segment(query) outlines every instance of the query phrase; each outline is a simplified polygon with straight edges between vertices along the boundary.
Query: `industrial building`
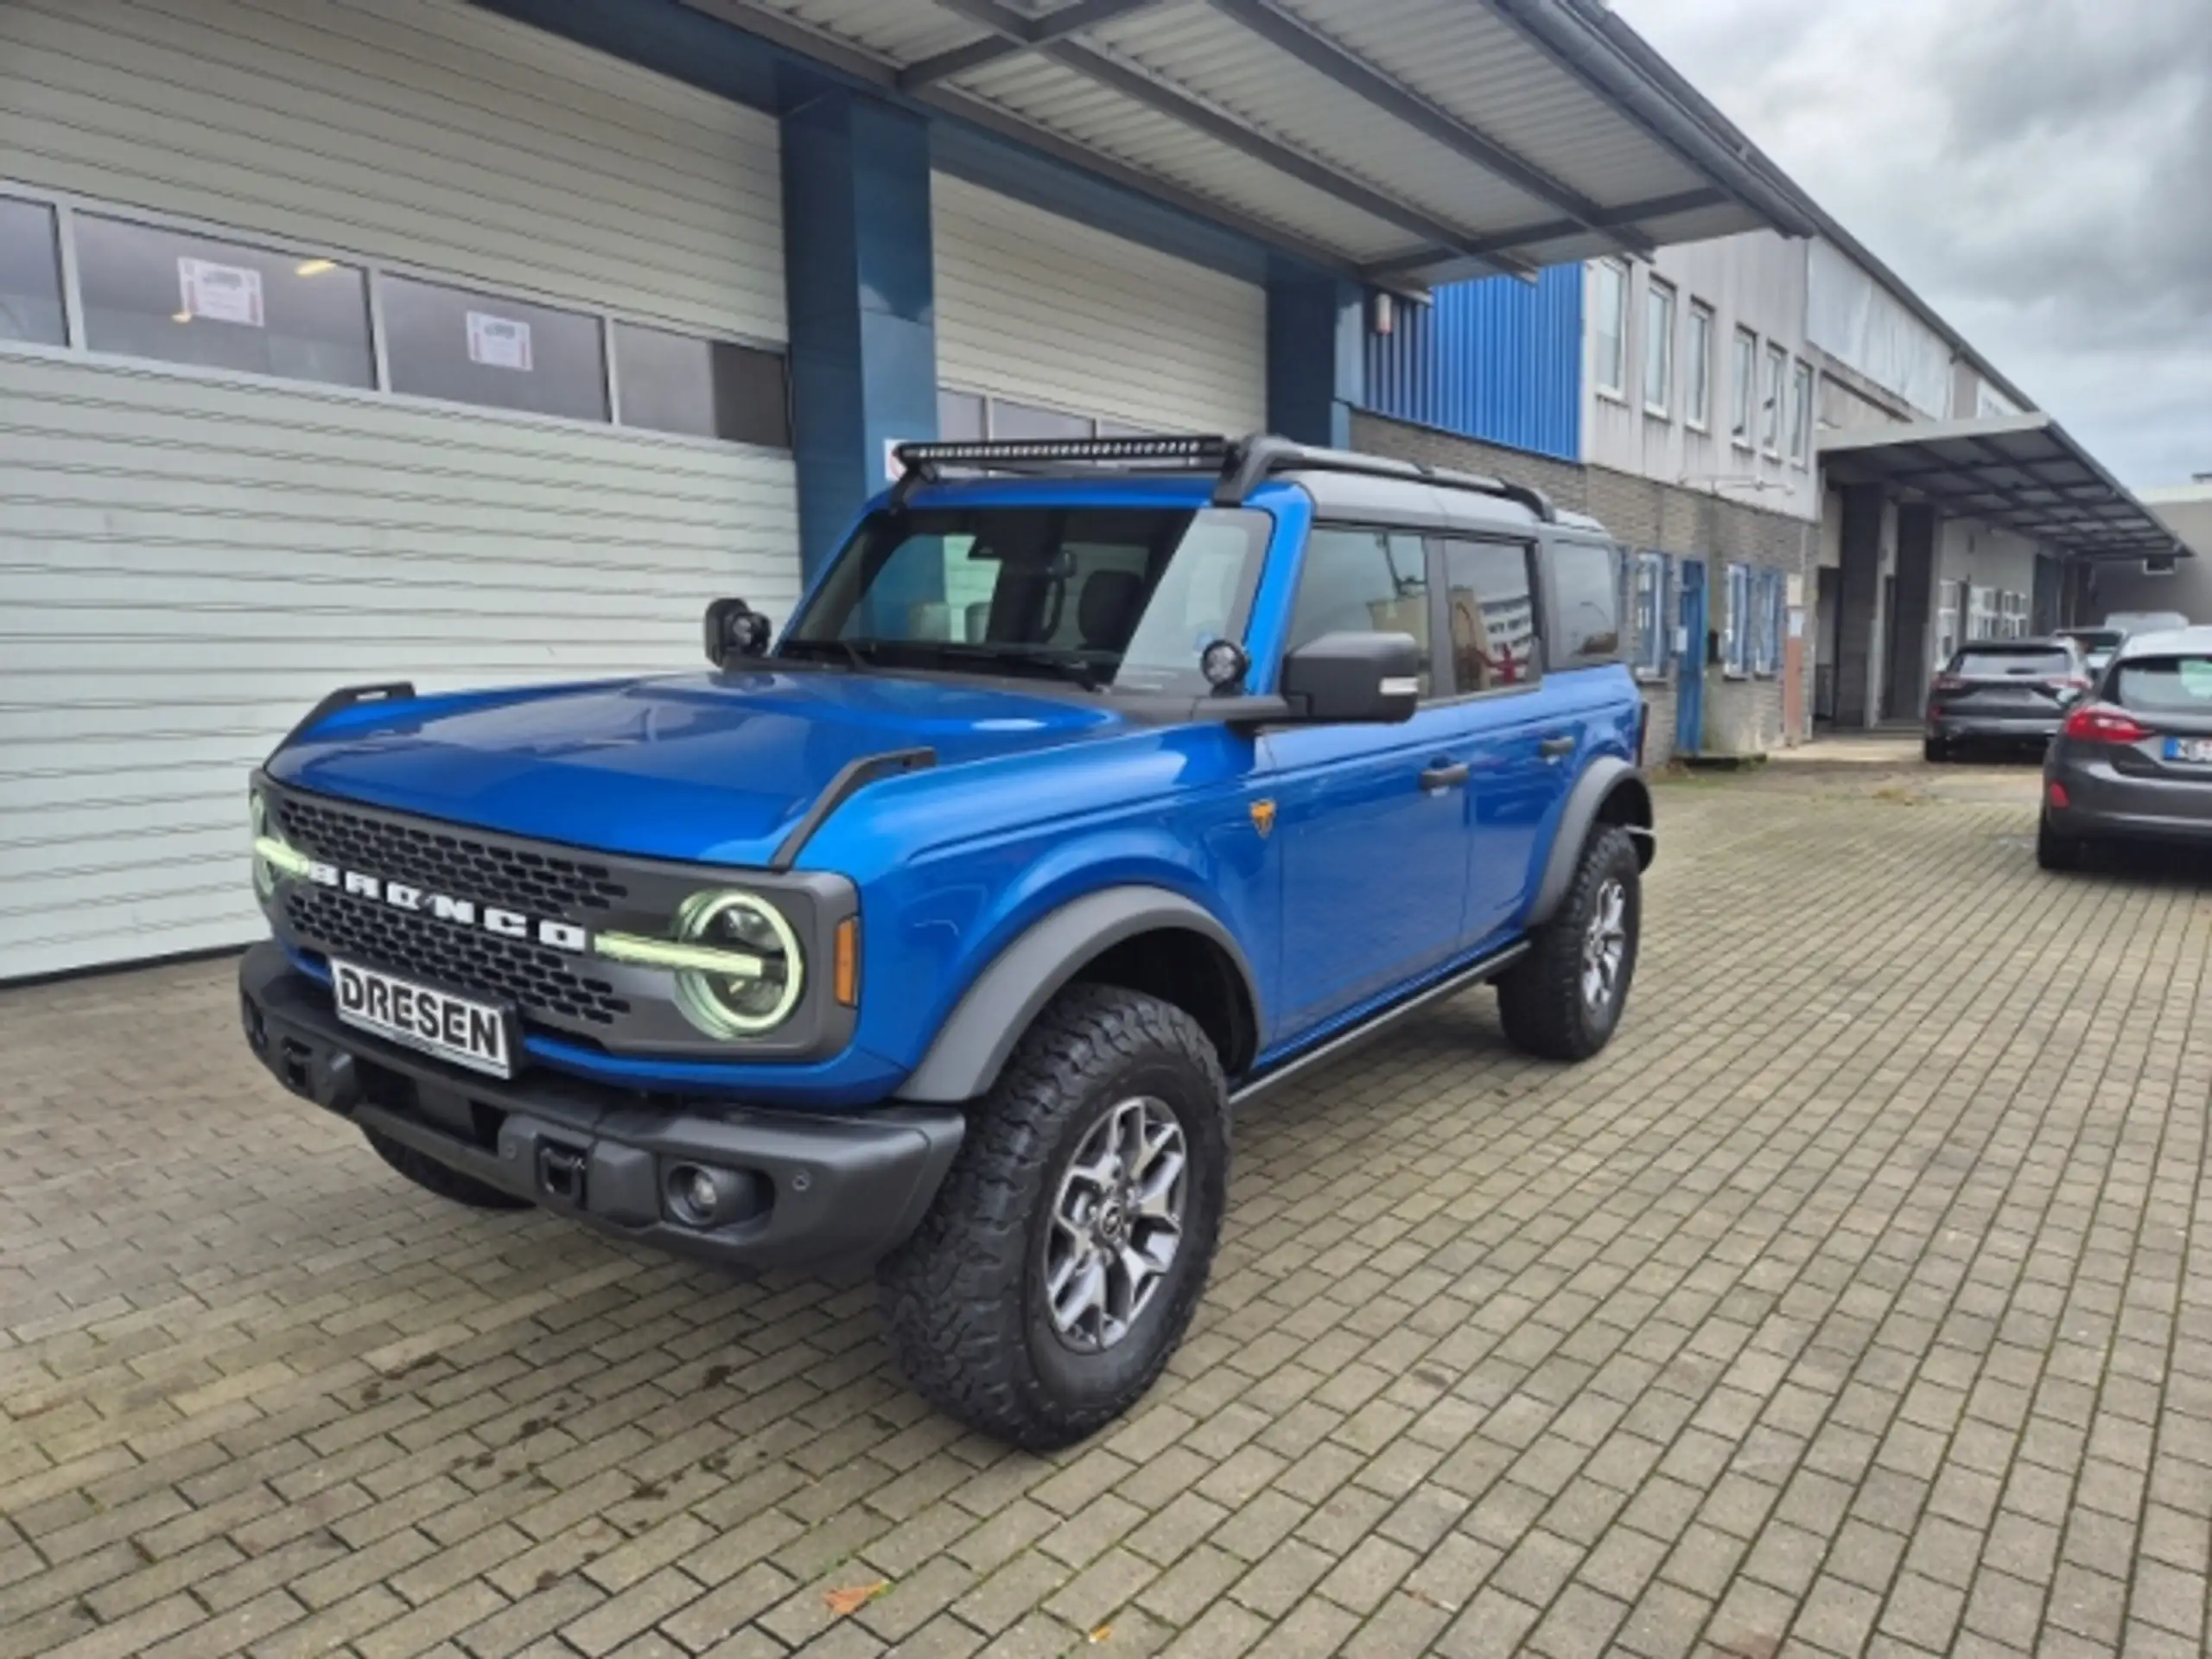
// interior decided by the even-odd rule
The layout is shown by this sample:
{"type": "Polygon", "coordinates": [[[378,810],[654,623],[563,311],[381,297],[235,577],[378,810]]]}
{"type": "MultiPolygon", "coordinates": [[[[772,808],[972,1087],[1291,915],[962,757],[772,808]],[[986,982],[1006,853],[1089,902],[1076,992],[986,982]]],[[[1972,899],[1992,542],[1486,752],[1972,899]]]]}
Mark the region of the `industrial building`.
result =
{"type": "MultiPolygon", "coordinates": [[[[1659,713],[1653,755],[1795,738],[1821,692],[1808,623],[1834,565],[1837,719],[1861,718],[1879,660],[1883,582],[1923,569],[1913,486],[1876,461],[1877,532],[1842,513],[1817,470],[1837,390],[1882,377],[1821,333],[1807,293],[1834,237],[1801,194],[1595,0],[14,0],[0,10],[0,981],[232,945],[258,930],[244,864],[243,779],[294,719],[334,684],[407,678],[426,688],[687,668],[703,600],[734,594],[780,615],[910,437],[1255,429],[1505,471],[1600,513],[1628,545],[1637,659],[1659,713]]],[[[1904,388],[1890,415],[1940,419],[1904,388]]]]}

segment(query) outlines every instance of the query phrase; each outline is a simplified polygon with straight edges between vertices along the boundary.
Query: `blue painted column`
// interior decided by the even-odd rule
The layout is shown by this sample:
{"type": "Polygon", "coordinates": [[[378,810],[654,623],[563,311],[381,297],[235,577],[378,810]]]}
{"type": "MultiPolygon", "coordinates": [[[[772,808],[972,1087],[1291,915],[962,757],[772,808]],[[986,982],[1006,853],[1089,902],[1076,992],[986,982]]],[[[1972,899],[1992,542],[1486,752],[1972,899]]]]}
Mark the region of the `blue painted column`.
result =
{"type": "Polygon", "coordinates": [[[793,430],[803,567],[810,582],[828,561],[868,498],[886,486],[886,442],[936,436],[936,368],[928,124],[920,117],[847,89],[817,86],[800,89],[780,121],[793,430]]]}
{"type": "Polygon", "coordinates": [[[1268,418],[1271,431],[1303,443],[1350,448],[1351,409],[1364,403],[1364,297],[1358,284],[1324,274],[1281,270],[1271,274],[1267,287],[1268,418]]]}

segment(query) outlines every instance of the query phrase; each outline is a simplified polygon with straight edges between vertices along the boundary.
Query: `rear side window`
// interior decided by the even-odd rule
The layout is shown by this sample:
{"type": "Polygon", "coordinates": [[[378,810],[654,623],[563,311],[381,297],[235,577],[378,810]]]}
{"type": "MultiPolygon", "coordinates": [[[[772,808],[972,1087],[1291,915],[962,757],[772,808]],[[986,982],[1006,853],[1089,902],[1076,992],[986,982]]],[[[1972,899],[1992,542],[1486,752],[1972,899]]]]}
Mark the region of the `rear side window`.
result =
{"type": "Polygon", "coordinates": [[[1619,579],[1617,552],[1610,547],[1561,543],[1549,550],[1553,603],[1551,659],[1554,668],[1614,661],[1620,656],[1619,579]]]}
{"type": "Polygon", "coordinates": [[[1455,688],[1461,695],[1535,683],[1541,674],[1537,652],[1539,638],[1529,549],[1523,544],[1452,540],[1442,544],[1455,688]]]}
{"type": "Polygon", "coordinates": [[[2212,716],[2212,656],[2189,656],[2127,660],[2120,664],[2113,675],[2113,692],[2122,707],[2140,712],[2182,714],[2212,716]]]}
{"type": "Polygon", "coordinates": [[[1432,690],[1430,601],[1424,541],[1418,536],[1374,530],[1317,526],[1309,535],[1286,651],[1292,651],[1332,632],[1376,632],[1410,633],[1422,649],[1421,695],[1427,697],[1432,690]]]}
{"type": "Polygon", "coordinates": [[[2061,677],[2075,672],[2073,659],[2065,651],[2004,651],[1968,649],[1959,653],[1951,671],[1963,677],[1983,678],[2024,677],[2027,678],[2061,677]]]}

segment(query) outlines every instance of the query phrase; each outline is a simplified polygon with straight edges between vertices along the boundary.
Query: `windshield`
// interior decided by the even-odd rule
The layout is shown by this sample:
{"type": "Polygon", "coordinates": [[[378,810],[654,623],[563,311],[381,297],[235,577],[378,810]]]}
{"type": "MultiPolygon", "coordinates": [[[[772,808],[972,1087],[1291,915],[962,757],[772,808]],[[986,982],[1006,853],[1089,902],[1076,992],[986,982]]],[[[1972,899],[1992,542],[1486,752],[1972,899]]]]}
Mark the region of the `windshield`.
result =
{"type": "Polygon", "coordinates": [[[2063,677],[2075,672],[2073,660],[2068,652],[2045,647],[2030,650],[1970,650],[1961,652],[1953,665],[1952,673],[1967,678],[2043,677],[2063,677]]]}
{"type": "Polygon", "coordinates": [[[1096,690],[1205,692],[1199,653],[1214,639],[1239,639],[1262,561],[1269,518],[1249,509],[981,506],[873,514],[842,553],[814,601],[784,638],[783,652],[856,663],[1061,678],[1096,690]]]}
{"type": "Polygon", "coordinates": [[[2128,660],[2120,664],[2114,680],[2117,699],[2123,707],[2138,712],[2179,714],[2212,716],[2212,656],[2187,656],[2128,660]]]}

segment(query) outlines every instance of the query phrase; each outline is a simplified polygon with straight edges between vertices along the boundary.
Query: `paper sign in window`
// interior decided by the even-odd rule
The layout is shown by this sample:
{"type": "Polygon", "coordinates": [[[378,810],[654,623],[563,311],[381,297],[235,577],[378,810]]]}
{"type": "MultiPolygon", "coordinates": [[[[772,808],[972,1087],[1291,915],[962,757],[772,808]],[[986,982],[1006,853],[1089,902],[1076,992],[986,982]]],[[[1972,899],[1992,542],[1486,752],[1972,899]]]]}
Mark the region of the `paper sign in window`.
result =
{"type": "Polygon", "coordinates": [[[469,359],[480,365],[528,372],[532,369],[531,327],[526,321],[470,310],[466,315],[469,359]]]}
{"type": "Polygon", "coordinates": [[[255,327],[264,327],[261,272],[253,269],[181,257],[177,259],[183,312],[193,320],[215,321],[255,327]]]}

